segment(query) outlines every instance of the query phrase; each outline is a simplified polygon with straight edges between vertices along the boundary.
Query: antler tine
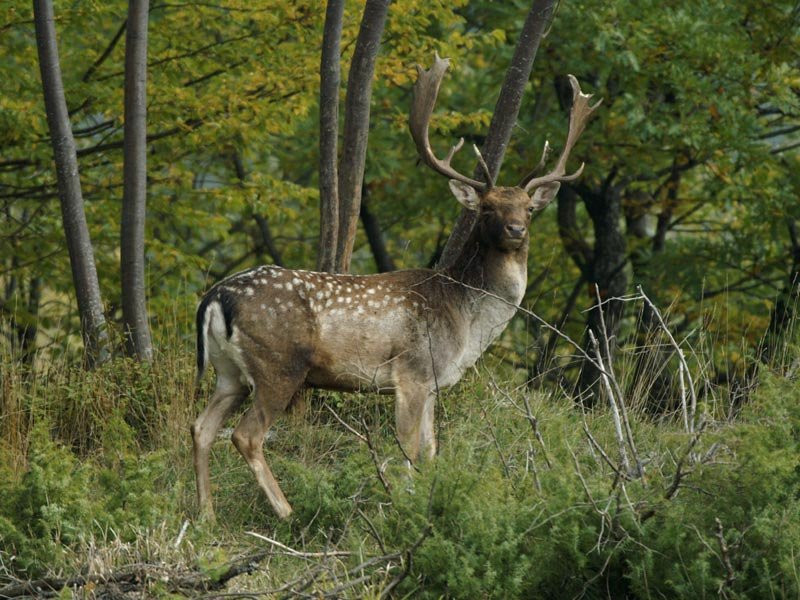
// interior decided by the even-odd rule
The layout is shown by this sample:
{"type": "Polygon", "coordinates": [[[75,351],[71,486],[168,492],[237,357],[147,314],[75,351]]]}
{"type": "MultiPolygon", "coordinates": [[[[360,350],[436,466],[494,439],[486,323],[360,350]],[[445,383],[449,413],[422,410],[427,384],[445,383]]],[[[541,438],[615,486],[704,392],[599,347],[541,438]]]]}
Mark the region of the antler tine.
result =
{"type": "Polygon", "coordinates": [[[563,150],[554,169],[549,173],[543,176],[529,179],[523,187],[527,193],[532,189],[547,183],[570,181],[575,179],[583,172],[584,163],[571,175],[566,175],[566,164],[570,153],[584,129],[591,115],[602,102],[600,99],[593,107],[588,103],[593,94],[583,94],[576,78],[572,75],[567,75],[573,90],[573,101],[570,116],[568,136],[563,150]]]}
{"type": "Polygon", "coordinates": [[[484,173],[486,180],[487,189],[494,187],[494,180],[492,176],[491,172],[484,158],[477,145],[473,144],[473,150],[475,154],[484,173]]]}
{"type": "Polygon", "coordinates": [[[524,177],[519,184],[518,187],[524,188],[530,180],[534,177],[537,172],[545,166],[548,157],[552,149],[550,145],[548,140],[545,141],[540,160],[536,166],[531,170],[531,172],[524,177]]]}
{"type": "Polygon", "coordinates": [[[460,174],[450,166],[450,162],[455,154],[464,144],[463,138],[452,148],[444,160],[436,158],[431,148],[428,135],[429,125],[441,82],[446,71],[449,66],[449,59],[442,59],[435,53],[434,63],[430,69],[426,70],[417,64],[418,78],[413,90],[413,98],[409,118],[409,128],[419,154],[423,161],[436,172],[469,185],[480,191],[487,190],[487,184],[460,174]]]}

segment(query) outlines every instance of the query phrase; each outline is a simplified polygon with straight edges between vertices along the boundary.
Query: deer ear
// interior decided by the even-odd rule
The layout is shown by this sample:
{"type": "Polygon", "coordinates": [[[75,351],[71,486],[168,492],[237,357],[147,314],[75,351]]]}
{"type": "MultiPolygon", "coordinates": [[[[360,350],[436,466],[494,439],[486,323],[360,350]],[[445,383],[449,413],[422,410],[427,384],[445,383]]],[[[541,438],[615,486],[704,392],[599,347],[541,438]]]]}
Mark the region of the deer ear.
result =
{"type": "Polygon", "coordinates": [[[540,186],[536,187],[531,197],[533,204],[535,210],[540,210],[546,207],[555,197],[560,188],[560,182],[554,182],[546,183],[540,186]]]}
{"type": "Polygon", "coordinates": [[[472,186],[454,179],[449,179],[449,186],[457,201],[470,211],[478,211],[480,204],[480,198],[476,190],[472,186]]]}

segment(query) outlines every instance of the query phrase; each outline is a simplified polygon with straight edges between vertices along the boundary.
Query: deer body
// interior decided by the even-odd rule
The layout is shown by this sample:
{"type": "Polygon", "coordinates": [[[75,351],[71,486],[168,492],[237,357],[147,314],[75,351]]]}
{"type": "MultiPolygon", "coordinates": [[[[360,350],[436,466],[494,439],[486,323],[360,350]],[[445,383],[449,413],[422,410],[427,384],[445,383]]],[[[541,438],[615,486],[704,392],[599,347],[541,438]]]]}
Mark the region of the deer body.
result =
{"type": "Polygon", "coordinates": [[[410,119],[412,136],[425,163],[449,177],[451,192],[467,209],[478,212],[477,224],[456,263],[444,270],[417,269],[365,276],[329,274],[262,266],[231,276],[212,287],[200,302],[197,314],[198,371],[200,376],[210,361],[217,373],[216,388],[210,402],[192,426],[198,497],[202,509],[211,515],[209,452],[219,427],[252,391],[253,401],[232,434],[232,440],[249,465],[278,516],[287,517],[292,511],[265,460],[261,444],[274,419],[283,413],[297,392],[305,387],[352,391],[364,390],[395,394],[396,434],[406,455],[414,461],[435,455],[434,403],[437,390],[455,384],[509,323],[525,293],[527,277],[528,229],[532,213],[551,202],[561,182],[578,176],[564,174],[566,158],[592,110],[573,79],[575,92],[566,147],[553,173],[534,179],[528,176],[518,187],[494,187],[487,172],[487,184],[457,174],[449,164],[458,144],[444,161],[434,157],[427,139],[427,125],[447,63],[437,57],[432,70],[420,72],[410,119]]]}

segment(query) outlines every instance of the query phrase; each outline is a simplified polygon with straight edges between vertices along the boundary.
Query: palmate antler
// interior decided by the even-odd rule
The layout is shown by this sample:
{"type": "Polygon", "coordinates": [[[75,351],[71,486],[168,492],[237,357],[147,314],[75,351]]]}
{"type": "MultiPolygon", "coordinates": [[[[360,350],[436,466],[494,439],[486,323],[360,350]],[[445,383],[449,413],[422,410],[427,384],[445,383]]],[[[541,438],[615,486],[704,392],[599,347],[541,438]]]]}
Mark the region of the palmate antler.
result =
{"type": "Polygon", "coordinates": [[[483,192],[492,185],[468,177],[456,171],[450,164],[453,157],[464,144],[463,138],[452,148],[444,160],[436,158],[432,150],[428,136],[429,125],[441,82],[446,71],[449,66],[449,59],[443,59],[435,52],[434,63],[428,71],[417,65],[418,77],[413,90],[413,98],[409,118],[409,127],[419,155],[426,164],[438,173],[467,184],[479,191],[483,192]]]}
{"type": "MultiPolygon", "coordinates": [[[[489,170],[478,149],[474,148],[481,166],[486,176],[487,182],[475,180],[456,171],[450,164],[453,157],[465,143],[462,137],[443,160],[434,155],[429,140],[429,124],[443,77],[449,66],[449,59],[442,59],[436,52],[433,65],[427,71],[417,64],[418,78],[413,90],[413,98],[409,118],[409,127],[419,155],[426,164],[438,173],[471,186],[482,193],[494,186],[489,170]]],[[[584,163],[572,174],[566,174],[566,166],[570,153],[584,129],[592,113],[601,104],[602,99],[592,106],[588,102],[592,95],[582,93],[577,79],[572,75],[567,75],[573,90],[573,101],[570,113],[569,130],[565,146],[553,170],[545,175],[536,178],[534,173],[544,166],[550,149],[549,142],[545,142],[541,159],[534,171],[523,178],[518,187],[530,194],[536,188],[543,188],[533,195],[536,208],[543,208],[554,197],[560,183],[573,180],[580,176],[584,167],[584,163]]]]}
{"type": "MultiPolygon", "coordinates": [[[[573,90],[573,101],[571,110],[568,136],[563,150],[553,170],[548,174],[538,177],[534,177],[532,172],[520,182],[519,186],[528,192],[537,187],[556,182],[572,181],[581,175],[584,167],[584,163],[572,174],[566,176],[566,164],[571,151],[584,129],[593,111],[601,104],[602,99],[592,106],[588,105],[592,94],[582,94],[578,80],[572,75],[567,75],[573,90]]],[[[544,164],[549,148],[548,142],[545,143],[542,159],[537,167],[537,171],[544,164]]]]}

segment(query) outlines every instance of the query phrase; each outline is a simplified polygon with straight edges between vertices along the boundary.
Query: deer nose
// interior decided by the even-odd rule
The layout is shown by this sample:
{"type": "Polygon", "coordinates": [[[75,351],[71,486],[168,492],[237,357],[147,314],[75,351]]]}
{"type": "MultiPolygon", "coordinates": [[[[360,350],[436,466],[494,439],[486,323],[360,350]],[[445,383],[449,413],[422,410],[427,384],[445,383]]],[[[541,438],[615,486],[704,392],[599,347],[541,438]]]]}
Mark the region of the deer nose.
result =
{"type": "Polygon", "coordinates": [[[525,226],[521,225],[513,224],[507,224],[505,227],[506,232],[510,238],[522,238],[526,230],[525,226]]]}

